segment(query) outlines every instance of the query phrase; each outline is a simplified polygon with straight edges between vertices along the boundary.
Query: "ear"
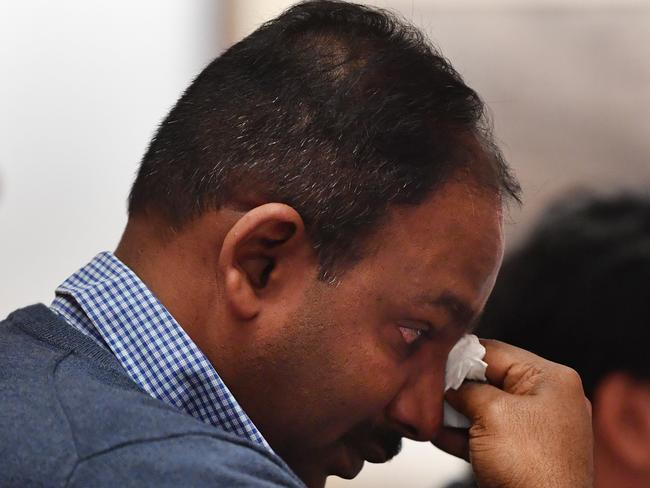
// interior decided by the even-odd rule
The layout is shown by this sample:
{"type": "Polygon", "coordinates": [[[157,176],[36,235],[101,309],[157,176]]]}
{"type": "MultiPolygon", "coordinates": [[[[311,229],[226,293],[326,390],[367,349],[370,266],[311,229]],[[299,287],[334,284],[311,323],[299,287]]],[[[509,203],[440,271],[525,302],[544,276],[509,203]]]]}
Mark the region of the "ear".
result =
{"type": "Polygon", "coordinates": [[[224,278],[225,297],[231,311],[241,320],[250,320],[258,315],[265,300],[272,296],[276,296],[289,286],[296,273],[304,273],[307,265],[313,263],[313,251],[310,243],[305,234],[302,218],[292,207],[279,203],[269,203],[257,207],[244,214],[232,227],[225,236],[219,258],[219,268],[224,278]]]}
{"type": "Polygon", "coordinates": [[[650,471],[650,382],[635,379],[625,373],[617,372],[609,375],[600,383],[595,393],[594,414],[594,426],[599,437],[599,442],[605,443],[605,447],[616,457],[617,462],[621,463],[637,472],[642,471],[650,471]]]}

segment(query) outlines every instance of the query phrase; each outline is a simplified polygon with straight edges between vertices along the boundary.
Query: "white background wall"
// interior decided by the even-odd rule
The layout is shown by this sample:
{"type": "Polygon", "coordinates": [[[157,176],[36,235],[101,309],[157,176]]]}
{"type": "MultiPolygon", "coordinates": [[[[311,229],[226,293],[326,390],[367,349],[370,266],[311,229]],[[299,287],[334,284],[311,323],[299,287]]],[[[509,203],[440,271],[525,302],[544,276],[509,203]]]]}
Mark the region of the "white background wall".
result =
{"type": "MultiPolygon", "coordinates": [[[[422,28],[490,107],[500,144],[522,183],[524,191],[524,207],[513,210],[507,232],[511,245],[523,236],[547,202],[570,190],[581,188],[612,192],[623,189],[647,192],[650,181],[650,0],[376,0],[365,3],[391,9],[422,28]]],[[[289,0],[234,1],[235,39],[245,35],[267,18],[275,15],[292,4],[289,0]]]]}
{"type": "Polygon", "coordinates": [[[99,251],[114,249],[125,221],[125,202],[137,164],[157,124],[191,80],[224,44],[218,18],[224,5],[207,0],[118,0],[114,1],[82,0],[22,0],[0,2],[0,316],[19,306],[36,301],[50,301],[55,287],[73,271],[99,251]]]}
{"type": "MultiPolygon", "coordinates": [[[[157,124],[198,71],[226,46],[290,4],[279,0],[112,0],[22,0],[0,2],[0,316],[23,304],[50,300],[55,286],[97,252],[115,247],[125,220],[125,201],[137,164],[157,124]]],[[[388,0],[369,3],[392,8],[425,29],[492,109],[499,138],[525,189],[525,207],[512,211],[511,241],[517,240],[550,198],[574,186],[612,190],[621,187],[649,188],[650,172],[650,2],[643,0],[388,0]]],[[[464,463],[443,455],[429,445],[409,442],[401,455],[388,465],[368,467],[352,482],[332,479],[329,487],[435,487],[464,470],[464,463]]]]}

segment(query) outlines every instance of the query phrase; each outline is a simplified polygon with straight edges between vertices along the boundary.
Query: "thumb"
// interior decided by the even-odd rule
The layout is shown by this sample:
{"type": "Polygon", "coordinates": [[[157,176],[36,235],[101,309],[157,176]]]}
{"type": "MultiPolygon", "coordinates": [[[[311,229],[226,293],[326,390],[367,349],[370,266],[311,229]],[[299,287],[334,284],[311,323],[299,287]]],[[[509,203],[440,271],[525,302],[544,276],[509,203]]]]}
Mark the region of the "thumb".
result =
{"type": "Polygon", "coordinates": [[[470,461],[469,454],[469,442],[467,430],[449,427],[441,427],[436,436],[432,442],[436,447],[456,457],[463,459],[468,462],[470,461]]]}
{"type": "Polygon", "coordinates": [[[458,390],[448,390],[445,395],[445,398],[449,403],[453,407],[473,422],[483,414],[487,405],[498,400],[507,394],[493,385],[477,382],[465,381],[458,390]]]}
{"type": "MultiPolygon", "coordinates": [[[[453,407],[468,418],[473,425],[478,421],[479,417],[484,414],[484,410],[488,404],[496,400],[506,393],[490,384],[470,381],[465,381],[458,390],[448,390],[445,395],[445,399],[453,407]]],[[[433,441],[434,445],[450,454],[463,459],[469,462],[469,435],[466,429],[442,427],[433,441]]]]}

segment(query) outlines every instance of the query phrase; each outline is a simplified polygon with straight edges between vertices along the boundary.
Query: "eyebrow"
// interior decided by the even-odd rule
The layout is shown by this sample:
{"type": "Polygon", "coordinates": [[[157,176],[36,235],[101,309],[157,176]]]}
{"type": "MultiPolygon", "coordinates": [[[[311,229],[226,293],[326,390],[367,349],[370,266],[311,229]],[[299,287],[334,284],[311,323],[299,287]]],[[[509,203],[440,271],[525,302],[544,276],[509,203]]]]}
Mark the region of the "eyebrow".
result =
{"type": "Polygon", "coordinates": [[[469,332],[473,329],[477,320],[478,315],[478,311],[473,308],[469,303],[449,290],[446,290],[437,296],[424,295],[419,298],[418,302],[431,307],[444,307],[449,311],[458,325],[463,325],[469,332]]]}

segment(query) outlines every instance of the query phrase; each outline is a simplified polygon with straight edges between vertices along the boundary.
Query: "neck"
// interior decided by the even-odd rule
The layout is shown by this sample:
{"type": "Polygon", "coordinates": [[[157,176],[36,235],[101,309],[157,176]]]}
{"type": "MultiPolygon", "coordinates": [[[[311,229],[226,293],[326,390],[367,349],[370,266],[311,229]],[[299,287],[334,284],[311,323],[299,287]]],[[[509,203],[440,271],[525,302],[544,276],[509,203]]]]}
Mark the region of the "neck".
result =
{"type": "Polygon", "coordinates": [[[162,237],[154,230],[158,227],[153,216],[145,219],[130,219],[118,246],[114,254],[135,273],[165,307],[191,338],[200,347],[202,332],[211,300],[213,287],[205,286],[210,270],[215,269],[208,263],[202,263],[203,259],[201,249],[197,249],[185,233],[175,235],[171,237],[162,237]]]}

